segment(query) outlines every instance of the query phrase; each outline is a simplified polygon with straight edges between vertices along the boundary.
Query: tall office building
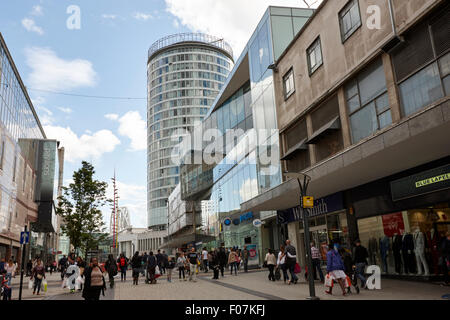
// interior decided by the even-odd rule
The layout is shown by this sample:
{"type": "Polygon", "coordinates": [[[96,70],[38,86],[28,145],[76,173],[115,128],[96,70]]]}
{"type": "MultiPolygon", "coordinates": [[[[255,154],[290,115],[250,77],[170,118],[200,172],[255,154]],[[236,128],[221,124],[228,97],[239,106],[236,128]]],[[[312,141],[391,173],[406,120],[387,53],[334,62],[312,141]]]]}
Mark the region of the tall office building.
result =
{"type": "Polygon", "coordinates": [[[222,39],[210,35],[195,33],[185,33],[172,35],[161,39],[154,43],[149,50],[147,71],[148,75],[148,112],[147,116],[148,134],[147,193],[148,226],[154,229],[165,229],[167,225],[167,200],[170,194],[179,182],[179,168],[171,157],[174,146],[180,142],[181,136],[177,139],[178,134],[177,129],[184,129],[190,133],[196,124],[201,122],[220,91],[233,65],[233,53],[230,45],[222,39]]]}

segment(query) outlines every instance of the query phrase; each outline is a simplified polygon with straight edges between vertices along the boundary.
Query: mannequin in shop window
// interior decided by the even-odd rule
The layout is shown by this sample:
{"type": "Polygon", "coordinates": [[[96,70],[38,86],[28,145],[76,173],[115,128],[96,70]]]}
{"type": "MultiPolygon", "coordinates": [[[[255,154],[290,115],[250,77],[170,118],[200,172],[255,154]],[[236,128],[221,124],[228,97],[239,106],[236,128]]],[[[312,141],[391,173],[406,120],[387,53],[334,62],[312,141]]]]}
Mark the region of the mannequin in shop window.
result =
{"type": "Polygon", "coordinates": [[[422,275],[422,265],[423,267],[425,276],[429,275],[429,272],[428,265],[425,258],[425,240],[424,235],[420,230],[418,227],[415,230],[413,237],[414,237],[414,245],[415,249],[414,250],[416,259],[417,267],[417,273],[418,275],[422,275]]]}
{"type": "Polygon", "coordinates": [[[408,232],[404,232],[403,234],[402,241],[402,252],[404,267],[404,273],[407,274],[411,273],[415,273],[414,252],[414,240],[413,235],[408,232]]]}
{"type": "Polygon", "coordinates": [[[429,231],[428,231],[426,235],[427,241],[427,247],[429,248],[430,252],[431,260],[430,258],[432,269],[434,274],[437,275],[439,274],[439,266],[438,268],[439,262],[439,252],[438,243],[439,245],[438,237],[437,233],[436,233],[434,228],[429,231]]]}
{"type": "Polygon", "coordinates": [[[370,240],[369,238],[368,246],[369,262],[372,265],[377,265],[377,261],[376,257],[378,253],[378,242],[372,233],[370,240]]]}
{"type": "Polygon", "coordinates": [[[395,272],[400,275],[402,268],[402,260],[401,256],[402,244],[402,236],[396,233],[394,233],[392,249],[393,251],[395,267],[395,272]]]}
{"type": "Polygon", "coordinates": [[[383,271],[386,273],[388,273],[388,269],[387,258],[389,253],[390,247],[390,239],[389,237],[385,235],[384,237],[380,238],[379,243],[380,253],[383,266],[383,271]]]}

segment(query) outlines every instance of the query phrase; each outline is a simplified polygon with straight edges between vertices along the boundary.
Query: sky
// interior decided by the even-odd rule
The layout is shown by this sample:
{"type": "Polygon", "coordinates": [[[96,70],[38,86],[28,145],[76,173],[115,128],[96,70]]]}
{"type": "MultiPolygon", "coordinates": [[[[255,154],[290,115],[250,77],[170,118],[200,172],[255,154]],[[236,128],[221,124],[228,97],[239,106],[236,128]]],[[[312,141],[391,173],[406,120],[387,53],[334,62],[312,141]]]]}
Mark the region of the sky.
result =
{"type": "MultiPolygon", "coordinates": [[[[146,190],[147,165],[146,146],[146,115],[147,77],[146,72],[147,52],[152,43],[165,36],[176,33],[193,32],[203,32],[222,37],[233,46],[235,58],[238,57],[265,11],[268,5],[305,7],[304,1],[298,0],[113,0],[22,0],[14,1],[0,0],[0,29],[34,105],[48,138],[58,140],[65,149],[64,180],[66,186],[70,183],[73,172],[80,168],[83,160],[91,162],[96,169],[96,178],[109,183],[108,196],[112,198],[112,188],[111,179],[116,171],[119,194],[119,205],[128,207],[131,214],[131,222],[134,227],[147,227],[146,190]],[[83,97],[78,95],[123,98],[128,99],[114,99],[83,97]]],[[[104,219],[109,229],[110,209],[104,208],[104,219]]],[[[310,4],[317,7],[317,0],[306,0],[310,4]]]]}

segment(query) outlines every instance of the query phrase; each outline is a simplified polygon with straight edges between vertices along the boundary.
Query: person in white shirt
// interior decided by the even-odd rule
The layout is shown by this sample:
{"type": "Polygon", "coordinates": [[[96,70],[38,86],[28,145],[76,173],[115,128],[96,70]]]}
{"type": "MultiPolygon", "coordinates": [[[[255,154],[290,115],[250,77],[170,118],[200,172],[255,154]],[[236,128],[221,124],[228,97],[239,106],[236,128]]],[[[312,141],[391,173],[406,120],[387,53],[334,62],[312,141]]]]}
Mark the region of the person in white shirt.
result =
{"type": "Polygon", "coordinates": [[[283,274],[284,284],[289,279],[286,266],[286,253],[285,248],[283,245],[280,247],[280,251],[278,254],[277,264],[277,268],[279,268],[282,270],[283,274]]]}
{"type": "Polygon", "coordinates": [[[208,271],[208,250],[207,252],[206,247],[204,247],[202,252],[202,256],[203,266],[206,274],[208,271]]]}

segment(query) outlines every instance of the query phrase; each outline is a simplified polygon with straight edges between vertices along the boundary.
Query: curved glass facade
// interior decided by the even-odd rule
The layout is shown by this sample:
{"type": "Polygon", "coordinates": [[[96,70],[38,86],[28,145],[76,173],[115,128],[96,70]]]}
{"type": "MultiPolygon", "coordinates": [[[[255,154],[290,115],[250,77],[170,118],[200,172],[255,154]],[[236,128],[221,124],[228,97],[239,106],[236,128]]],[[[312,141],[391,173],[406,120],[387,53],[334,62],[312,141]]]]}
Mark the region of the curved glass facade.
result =
{"type": "Polygon", "coordinates": [[[205,35],[192,34],[174,38],[180,42],[168,41],[166,47],[160,46],[161,40],[157,41],[150,50],[147,70],[148,74],[148,140],[147,195],[148,221],[148,227],[167,226],[167,200],[170,194],[179,182],[179,168],[172,158],[173,148],[180,142],[181,134],[176,130],[183,129],[188,132],[192,132],[195,125],[199,124],[207,114],[217,95],[220,91],[233,65],[232,53],[227,44],[219,45],[217,41],[224,41],[205,35]],[[215,41],[213,45],[211,39],[215,41]]]}

